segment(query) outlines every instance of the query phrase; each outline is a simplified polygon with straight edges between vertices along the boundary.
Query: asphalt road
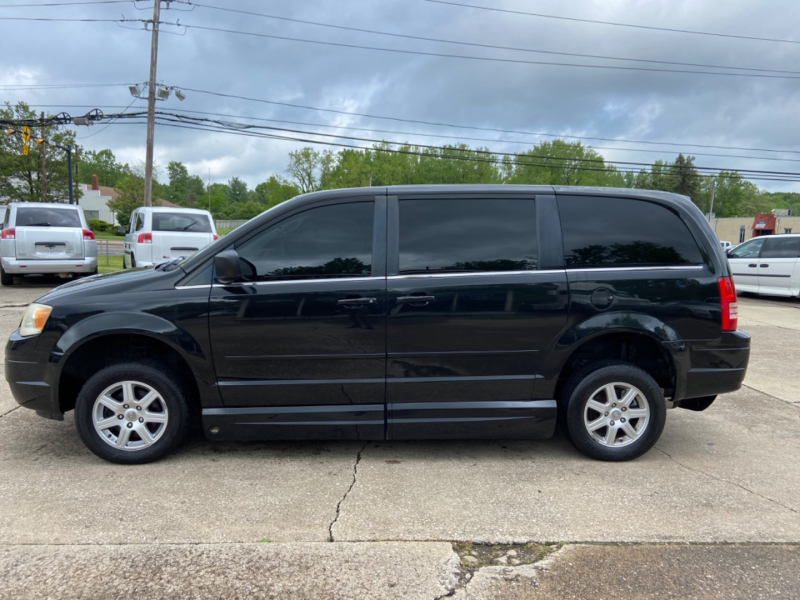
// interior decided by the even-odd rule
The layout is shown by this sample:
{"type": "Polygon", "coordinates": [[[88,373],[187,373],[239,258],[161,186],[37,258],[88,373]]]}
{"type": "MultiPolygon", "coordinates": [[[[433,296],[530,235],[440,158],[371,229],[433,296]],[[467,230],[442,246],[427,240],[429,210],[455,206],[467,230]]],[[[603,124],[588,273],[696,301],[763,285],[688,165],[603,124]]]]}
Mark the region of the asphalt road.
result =
{"type": "MultiPolygon", "coordinates": [[[[540,442],[426,442],[213,444],[196,435],[176,455],[153,465],[122,467],[102,462],[81,445],[70,414],[63,423],[44,420],[14,403],[3,377],[0,383],[0,598],[120,597],[433,598],[449,595],[465,598],[800,598],[800,369],[800,301],[741,298],[739,326],[753,334],[752,362],[742,391],[721,397],[707,412],[672,411],[658,446],[639,460],[622,464],[599,463],[583,458],[562,437],[540,442]],[[539,563],[515,565],[511,556],[477,570],[462,562],[450,542],[482,544],[568,543],[539,563]]],[[[47,287],[28,286],[0,289],[0,336],[16,328],[24,305],[46,291],[47,287]]]]}

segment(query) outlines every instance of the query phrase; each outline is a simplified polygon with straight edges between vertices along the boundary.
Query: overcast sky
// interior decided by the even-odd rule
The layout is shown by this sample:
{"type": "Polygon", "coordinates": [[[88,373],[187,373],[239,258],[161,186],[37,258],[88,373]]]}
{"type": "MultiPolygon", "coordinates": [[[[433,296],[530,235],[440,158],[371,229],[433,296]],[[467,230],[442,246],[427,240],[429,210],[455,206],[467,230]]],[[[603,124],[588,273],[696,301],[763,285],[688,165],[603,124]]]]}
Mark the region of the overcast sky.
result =
{"type": "MultiPolygon", "coordinates": [[[[788,40],[799,43],[757,41],[583,23],[459,7],[422,0],[198,0],[202,3],[316,22],[427,37],[541,50],[701,64],[793,71],[795,79],[720,76],[507,63],[375,51],[172,27],[161,30],[185,35],[161,34],[157,80],[167,85],[372,115],[491,128],[627,140],[800,151],[800,4],[795,0],[731,0],[724,2],[681,0],[452,0],[511,10],[607,21],[788,40]]],[[[69,105],[89,105],[110,113],[122,111],[132,100],[126,87],[37,90],[8,90],[14,84],[143,83],[148,77],[150,37],[140,24],[86,23],[4,21],[0,43],[0,100],[52,106],[42,110],[80,114],[86,110],[69,105]]],[[[195,7],[173,4],[161,14],[165,21],[322,41],[426,52],[524,60],[680,69],[687,67],[603,60],[461,46],[348,31],[195,7]]],[[[328,133],[436,144],[457,140],[413,135],[420,133],[488,139],[465,142],[511,153],[527,147],[510,141],[534,142],[546,138],[407,123],[245,101],[186,91],[187,100],[159,102],[159,109],[207,111],[252,118],[287,120],[326,125],[372,128],[406,133],[376,134],[339,129],[317,129],[328,133]]],[[[284,174],[288,151],[306,144],[159,127],[156,132],[156,161],[163,169],[171,159],[185,163],[191,172],[219,182],[238,175],[252,187],[274,173],[284,174]]],[[[641,162],[672,160],[679,150],[697,156],[696,165],[800,172],[800,154],[587,141],[608,159],[641,162]],[[761,159],[704,156],[700,153],[743,155],[761,159]]],[[[75,0],[3,0],[21,8],[0,8],[0,17],[147,19],[152,17],[152,2],[37,8],[24,5],[45,1],[70,2],[75,0]]],[[[115,124],[100,132],[102,125],[78,129],[79,142],[87,149],[111,148],[119,160],[134,163],[144,159],[145,126],[115,124]]],[[[756,181],[765,189],[800,191],[800,183],[756,181]]]]}

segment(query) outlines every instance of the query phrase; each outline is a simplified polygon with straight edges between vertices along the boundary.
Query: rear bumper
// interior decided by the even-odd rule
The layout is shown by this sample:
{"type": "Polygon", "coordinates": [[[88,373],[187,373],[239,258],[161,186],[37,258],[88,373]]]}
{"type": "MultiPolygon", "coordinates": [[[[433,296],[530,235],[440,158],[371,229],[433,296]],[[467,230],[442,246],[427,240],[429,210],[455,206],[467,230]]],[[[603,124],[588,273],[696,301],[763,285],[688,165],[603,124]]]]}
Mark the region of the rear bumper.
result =
{"type": "Polygon", "coordinates": [[[745,377],[750,355],[750,337],[746,332],[738,331],[725,333],[717,340],[700,344],[693,344],[690,348],[690,367],[685,374],[685,388],[679,400],[712,396],[735,391],[740,388],[745,377]]]}
{"type": "Polygon", "coordinates": [[[42,416],[55,419],[64,418],[59,406],[57,385],[50,381],[48,375],[50,368],[49,353],[37,351],[35,347],[39,336],[27,337],[21,337],[18,330],[11,334],[6,346],[5,359],[5,376],[13,396],[17,403],[24,407],[34,410],[42,416]]]}
{"type": "Polygon", "coordinates": [[[56,260],[44,259],[26,259],[6,258],[0,258],[3,269],[6,273],[19,275],[40,274],[79,273],[95,273],[97,270],[97,257],[92,257],[68,260],[60,259],[56,260]]]}

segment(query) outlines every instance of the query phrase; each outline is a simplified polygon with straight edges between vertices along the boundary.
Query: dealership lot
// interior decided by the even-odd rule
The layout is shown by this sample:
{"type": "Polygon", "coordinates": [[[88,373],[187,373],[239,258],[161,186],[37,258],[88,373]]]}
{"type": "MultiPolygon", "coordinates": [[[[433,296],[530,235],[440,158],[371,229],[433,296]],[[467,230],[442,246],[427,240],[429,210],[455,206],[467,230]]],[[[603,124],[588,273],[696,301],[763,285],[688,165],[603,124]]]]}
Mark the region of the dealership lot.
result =
{"type": "MultiPolygon", "coordinates": [[[[654,450],[632,463],[600,463],[584,458],[562,437],[538,442],[424,442],[211,444],[198,434],[175,455],[158,463],[137,467],[118,467],[96,458],[79,441],[71,415],[63,422],[47,421],[16,405],[3,378],[0,387],[0,595],[36,597],[48,592],[38,577],[44,569],[68,595],[115,596],[131,588],[94,588],[144,556],[161,567],[152,580],[116,579],[140,587],[143,595],[181,595],[174,581],[188,564],[213,563],[206,582],[200,571],[185,583],[199,595],[218,595],[233,569],[237,571],[236,594],[273,594],[294,589],[298,597],[325,596],[437,597],[458,586],[458,560],[447,541],[499,544],[567,541],[568,547],[548,560],[551,576],[600,552],[577,542],[707,544],[696,560],[708,560],[702,584],[715,567],[753,593],[777,564],[797,565],[800,519],[800,301],[740,297],[740,327],[753,335],[751,365],[742,390],[722,397],[705,413],[671,410],[663,436],[654,450]],[[736,580],[736,569],[744,560],[763,567],[736,580]]],[[[24,306],[57,282],[3,288],[0,304],[0,334],[5,338],[17,325],[24,306]]],[[[481,572],[457,593],[490,598],[509,577],[537,578],[543,569],[498,567],[481,572]]],[[[791,597],[800,576],[786,567],[786,581],[770,576],[777,597],[791,597]]],[[[631,565],[643,554],[613,546],[602,557],[631,565]]],[[[674,550],[672,545],[646,547],[663,563],[674,550]]]]}

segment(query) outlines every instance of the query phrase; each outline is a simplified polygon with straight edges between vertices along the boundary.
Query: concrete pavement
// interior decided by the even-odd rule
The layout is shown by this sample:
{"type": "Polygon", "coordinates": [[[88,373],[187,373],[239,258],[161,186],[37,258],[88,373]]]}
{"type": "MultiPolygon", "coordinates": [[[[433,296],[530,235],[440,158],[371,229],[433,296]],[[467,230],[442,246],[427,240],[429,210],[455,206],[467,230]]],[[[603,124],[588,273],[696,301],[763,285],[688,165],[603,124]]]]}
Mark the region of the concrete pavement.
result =
{"type": "MultiPolygon", "coordinates": [[[[798,303],[747,298],[740,300],[741,327],[752,332],[754,349],[745,389],[723,397],[704,413],[672,410],[658,447],[639,460],[618,465],[585,460],[562,438],[539,442],[294,443],[213,444],[196,435],[176,456],[152,465],[120,468],[97,459],[79,441],[70,414],[63,423],[44,420],[16,406],[3,379],[0,390],[0,597],[189,597],[432,598],[453,593],[463,598],[614,597],[636,598],[727,597],[800,598],[797,545],[800,540],[800,396],[798,303]],[[468,582],[469,569],[461,566],[449,541],[496,543],[562,541],[612,544],[568,547],[535,566],[481,568],[468,582]],[[616,546],[617,542],[688,542],[696,545],[616,546]],[[136,576],[146,564],[148,577],[136,576]]],[[[24,305],[48,289],[28,286],[0,289],[0,334],[5,337],[18,323],[24,305]]]]}

